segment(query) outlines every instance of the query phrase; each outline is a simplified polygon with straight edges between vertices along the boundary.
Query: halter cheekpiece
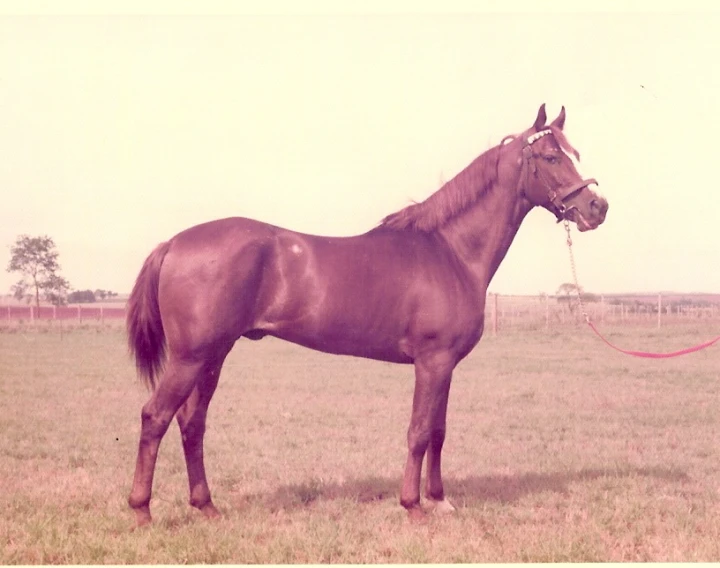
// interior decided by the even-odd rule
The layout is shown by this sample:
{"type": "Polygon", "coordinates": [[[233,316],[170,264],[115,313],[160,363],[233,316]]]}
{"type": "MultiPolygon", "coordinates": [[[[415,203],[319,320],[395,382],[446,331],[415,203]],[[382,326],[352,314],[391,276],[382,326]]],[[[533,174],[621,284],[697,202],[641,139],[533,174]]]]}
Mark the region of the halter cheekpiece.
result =
{"type": "MultiPolygon", "coordinates": [[[[556,190],[547,187],[547,199],[554,209],[553,213],[555,214],[558,222],[564,220],[568,212],[576,207],[572,205],[568,207],[564,202],[575,194],[591,184],[599,185],[594,178],[589,178],[556,190]]],[[[537,169],[531,149],[532,144],[541,138],[545,136],[553,133],[551,129],[545,129],[528,136],[523,147],[523,152],[524,160],[523,169],[530,168],[535,175],[537,169]]],[[[537,205],[542,205],[539,199],[537,205]]],[[[525,195],[529,198],[526,190],[525,195]]]]}

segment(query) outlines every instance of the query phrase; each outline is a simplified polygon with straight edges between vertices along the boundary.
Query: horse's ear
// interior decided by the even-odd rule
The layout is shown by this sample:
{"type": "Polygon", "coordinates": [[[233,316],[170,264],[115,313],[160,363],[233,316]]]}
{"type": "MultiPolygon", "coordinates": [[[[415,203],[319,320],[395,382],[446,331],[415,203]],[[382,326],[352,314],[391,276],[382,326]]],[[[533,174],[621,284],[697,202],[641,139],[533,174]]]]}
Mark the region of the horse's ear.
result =
{"type": "Polygon", "coordinates": [[[545,107],[545,102],[539,108],[537,117],[534,124],[535,131],[539,131],[544,128],[547,119],[545,107]]]}
{"type": "Polygon", "coordinates": [[[558,116],[551,124],[551,126],[554,126],[561,130],[563,129],[565,121],[566,115],[565,108],[563,105],[558,116]]]}

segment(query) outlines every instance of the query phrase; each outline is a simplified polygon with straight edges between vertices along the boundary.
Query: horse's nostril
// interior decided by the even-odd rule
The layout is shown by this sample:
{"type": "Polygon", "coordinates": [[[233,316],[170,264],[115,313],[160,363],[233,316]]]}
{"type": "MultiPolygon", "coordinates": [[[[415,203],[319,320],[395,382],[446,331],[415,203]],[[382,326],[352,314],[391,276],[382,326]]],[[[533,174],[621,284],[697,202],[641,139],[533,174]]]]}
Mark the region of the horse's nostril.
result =
{"type": "Polygon", "coordinates": [[[592,211],[602,215],[606,213],[608,208],[607,202],[603,199],[592,199],[590,203],[590,207],[592,211]]]}

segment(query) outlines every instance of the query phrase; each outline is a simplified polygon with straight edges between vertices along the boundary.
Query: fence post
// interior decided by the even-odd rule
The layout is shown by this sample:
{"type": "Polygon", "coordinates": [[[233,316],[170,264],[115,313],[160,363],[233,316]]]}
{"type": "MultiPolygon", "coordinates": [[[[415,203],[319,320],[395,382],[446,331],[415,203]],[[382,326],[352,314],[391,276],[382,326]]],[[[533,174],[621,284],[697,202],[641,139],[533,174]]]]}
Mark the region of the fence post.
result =
{"type": "Polygon", "coordinates": [[[661,326],[662,304],[662,297],[661,293],[658,293],[657,308],[657,314],[658,312],[657,321],[657,327],[660,328],[661,326]]]}
{"type": "Polygon", "coordinates": [[[100,308],[100,320],[101,324],[104,324],[104,309],[102,305],[100,308]]]}
{"type": "Polygon", "coordinates": [[[77,317],[78,321],[81,321],[81,306],[79,303],[77,306],[77,317]]]}
{"type": "Polygon", "coordinates": [[[549,324],[550,320],[549,315],[549,295],[545,293],[545,326],[546,330],[549,330],[550,325],[549,324]]]}

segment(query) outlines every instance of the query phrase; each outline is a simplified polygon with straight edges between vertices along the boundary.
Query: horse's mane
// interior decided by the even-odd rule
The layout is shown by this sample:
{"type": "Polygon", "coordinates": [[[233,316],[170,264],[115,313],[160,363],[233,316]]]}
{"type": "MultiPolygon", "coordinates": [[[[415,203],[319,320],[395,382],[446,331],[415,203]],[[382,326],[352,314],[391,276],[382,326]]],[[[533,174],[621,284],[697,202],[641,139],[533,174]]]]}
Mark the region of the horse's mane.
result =
{"type": "Polygon", "coordinates": [[[494,185],[497,180],[497,166],[501,144],[490,149],[483,153],[462,171],[422,202],[414,203],[398,211],[387,216],[381,221],[380,226],[398,230],[412,230],[424,232],[429,232],[437,229],[466,210],[480,198],[482,194],[494,185]]]}
{"type": "MultiPolygon", "coordinates": [[[[381,222],[379,226],[399,230],[412,230],[424,232],[431,232],[443,226],[450,220],[458,216],[471,206],[488,190],[497,182],[499,152],[506,143],[516,139],[515,134],[504,137],[499,145],[491,148],[477,158],[461,172],[422,202],[415,203],[387,216],[381,222]]],[[[568,141],[561,128],[554,125],[546,126],[551,130],[556,141],[565,152],[574,155],[579,162],[580,154],[568,141]]]]}

